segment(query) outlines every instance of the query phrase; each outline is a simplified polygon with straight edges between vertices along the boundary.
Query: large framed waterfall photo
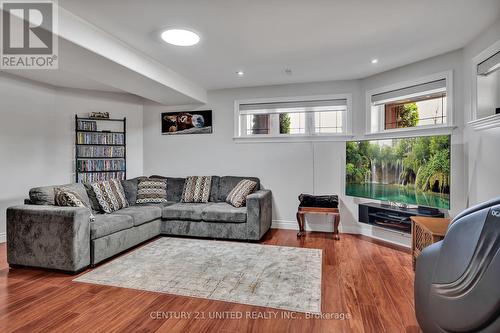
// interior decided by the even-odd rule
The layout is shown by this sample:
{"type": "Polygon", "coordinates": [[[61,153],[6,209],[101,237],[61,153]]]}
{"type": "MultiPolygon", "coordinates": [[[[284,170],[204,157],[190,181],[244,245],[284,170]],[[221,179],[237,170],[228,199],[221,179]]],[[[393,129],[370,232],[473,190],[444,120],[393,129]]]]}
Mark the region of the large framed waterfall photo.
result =
{"type": "Polygon", "coordinates": [[[444,209],[450,209],[450,136],[445,134],[440,136],[425,136],[408,138],[356,141],[346,142],[346,195],[414,205],[444,209]]]}
{"type": "Polygon", "coordinates": [[[162,124],[162,134],[168,135],[187,134],[208,134],[212,133],[212,110],[204,110],[202,111],[178,112],[169,112],[161,114],[162,124]]]}

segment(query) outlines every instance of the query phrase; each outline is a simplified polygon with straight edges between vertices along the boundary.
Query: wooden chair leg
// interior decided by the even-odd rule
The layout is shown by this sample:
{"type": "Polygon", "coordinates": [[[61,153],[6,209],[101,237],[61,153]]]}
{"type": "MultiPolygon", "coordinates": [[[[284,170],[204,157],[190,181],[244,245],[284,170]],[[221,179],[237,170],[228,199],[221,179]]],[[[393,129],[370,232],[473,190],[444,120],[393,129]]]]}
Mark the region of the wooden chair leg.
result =
{"type": "Polygon", "coordinates": [[[340,214],[336,214],[334,217],[334,239],[336,240],[340,240],[340,237],[338,228],[340,223],[340,214]]]}
{"type": "Polygon", "coordinates": [[[299,232],[297,233],[297,237],[299,237],[303,236],[305,231],[304,230],[304,214],[300,212],[297,212],[296,216],[299,228],[299,232]]]}

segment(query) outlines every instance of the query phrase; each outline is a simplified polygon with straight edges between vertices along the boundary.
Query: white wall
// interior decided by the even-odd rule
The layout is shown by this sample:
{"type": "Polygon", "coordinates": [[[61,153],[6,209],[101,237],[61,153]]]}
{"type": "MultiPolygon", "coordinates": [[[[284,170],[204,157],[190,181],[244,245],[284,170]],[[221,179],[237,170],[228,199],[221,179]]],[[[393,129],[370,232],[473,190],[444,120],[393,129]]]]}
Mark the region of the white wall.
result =
{"type": "Polygon", "coordinates": [[[109,111],[113,117],[127,117],[127,153],[128,175],[134,177],[143,173],[142,100],[129,95],[64,89],[58,89],[0,72],[0,183],[2,187],[0,194],[0,241],[5,240],[5,213],[7,207],[22,203],[31,187],[74,182],[74,113],[84,115],[91,111],[109,111]]]}
{"type": "MultiPolygon", "coordinates": [[[[144,174],[159,174],[173,176],[204,175],[229,175],[256,176],[260,178],[264,186],[272,190],[274,203],[273,227],[296,228],[295,215],[298,203],[297,196],[301,193],[328,194],[340,194],[342,219],[341,227],[343,231],[355,233],[360,232],[400,244],[409,245],[410,240],[407,236],[358,223],[358,204],[367,200],[344,196],[345,142],[263,143],[234,143],[233,138],[233,123],[234,101],[240,99],[271,97],[302,96],[324,94],[351,93],[353,98],[353,132],[359,139],[365,134],[365,91],[377,87],[412,79],[442,71],[453,70],[455,90],[460,92],[462,88],[462,51],[456,51],[361,80],[326,82],[209,91],[207,105],[202,107],[213,109],[214,133],[210,135],[161,136],[160,112],[189,110],[189,107],[164,107],[152,104],[144,106],[144,174]]],[[[462,93],[455,93],[456,123],[461,127],[454,132],[452,139],[453,166],[452,183],[454,193],[452,197],[452,215],[464,209],[463,146],[461,138],[461,129],[463,122],[462,93]]],[[[331,223],[320,217],[311,216],[307,219],[309,230],[331,230],[331,223]]]]}
{"type": "Polygon", "coordinates": [[[465,174],[464,165],[465,160],[464,153],[464,145],[462,136],[464,123],[463,116],[464,111],[463,104],[463,54],[462,50],[458,50],[428,59],[370,77],[363,80],[363,86],[366,92],[376,88],[427,76],[436,73],[448,71],[452,71],[453,75],[453,123],[456,127],[452,133],[452,144],[451,151],[452,159],[451,163],[452,167],[452,172],[450,181],[451,189],[450,215],[453,216],[457,214],[465,208],[465,185],[464,178],[465,174]]]}
{"type": "MultiPolygon", "coordinates": [[[[365,131],[365,94],[367,90],[448,70],[453,70],[454,86],[454,123],[457,127],[452,134],[451,216],[455,215],[468,205],[500,195],[500,177],[495,176],[500,159],[497,155],[500,135],[500,129],[476,133],[463,125],[469,120],[470,108],[471,59],[498,39],[500,35],[500,22],[496,24],[465,48],[360,80],[311,83],[209,91],[207,106],[200,107],[213,109],[214,133],[209,135],[161,136],[160,112],[170,111],[193,110],[193,107],[166,107],[151,103],[144,104],[132,96],[118,94],[56,89],[0,73],[0,182],[4,189],[0,194],[0,237],[5,230],[5,208],[13,204],[21,203],[30,187],[42,185],[73,182],[73,118],[75,113],[86,113],[90,111],[110,111],[114,117],[128,116],[128,164],[129,176],[159,174],[171,176],[206,175],[247,175],[261,178],[263,186],[272,190],[274,200],[273,223],[275,227],[296,228],[295,214],[298,203],[297,196],[301,193],[325,194],[336,193],[340,195],[342,216],[341,229],[346,232],[362,233],[401,244],[409,244],[409,237],[359,224],[356,205],[365,200],[343,196],[345,142],[265,143],[234,143],[233,138],[233,122],[234,100],[241,99],[349,93],[353,96],[353,131],[357,138],[362,138],[365,131]]],[[[321,217],[308,217],[308,229],[330,231],[332,225],[321,217]]]]}
{"type": "MultiPolygon", "coordinates": [[[[464,139],[466,147],[466,164],[467,186],[468,190],[467,195],[467,203],[471,205],[500,196],[500,178],[498,174],[498,169],[500,165],[500,127],[482,131],[477,131],[467,126],[464,133],[464,139]]],[[[463,64],[464,68],[464,118],[466,123],[472,119],[472,82],[473,78],[472,67],[472,60],[484,50],[488,48],[500,40],[500,20],[498,20],[492,26],[477,37],[474,41],[464,48],[464,60],[463,64]]]]}
{"type": "MultiPolygon", "coordinates": [[[[300,84],[210,91],[208,95],[209,104],[205,106],[213,110],[214,133],[210,135],[195,135],[161,136],[160,113],[165,111],[182,110],[183,107],[169,108],[147,104],[144,109],[144,169],[146,174],[158,174],[174,176],[203,175],[227,175],[256,176],[261,179],[263,186],[273,191],[274,207],[273,217],[275,225],[296,228],[295,216],[298,204],[297,196],[301,193],[342,193],[342,168],[345,151],[345,142],[311,143],[234,143],[233,138],[233,123],[234,101],[238,99],[348,93],[353,95],[353,106],[356,116],[360,115],[363,106],[360,81],[340,81],[334,82],[300,84]]],[[[355,227],[354,220],[345,218],[344,227],[355,227]]],[[[330,225],[324,223],[319,226],[328,229],[330,225]]],[[[363,119],[357,119],[354,124],[359,124],[363,119]]]]}

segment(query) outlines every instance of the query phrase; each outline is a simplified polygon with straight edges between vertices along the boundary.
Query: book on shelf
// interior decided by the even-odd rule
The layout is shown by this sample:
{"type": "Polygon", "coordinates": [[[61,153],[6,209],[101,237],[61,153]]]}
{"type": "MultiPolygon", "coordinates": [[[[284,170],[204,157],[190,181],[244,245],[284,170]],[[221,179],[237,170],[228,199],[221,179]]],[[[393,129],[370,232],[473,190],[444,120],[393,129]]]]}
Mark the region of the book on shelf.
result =
{"type": "Polygon", "coordinates": [[[82,120],[78,120],[77,125],[77,130],[84,131],[97,131],[97,123],[96,121],[82,120]]]}
{"type": "Polygon", "coordinates": [[[125,169],[125,159],[117,160],[109,160],[104,159],[92,160],[79,159],[77,162],[77,169],[79,172],[92,171],[120,171],[125,169]]]}
{"type": "Polygon", "coordinates": [[[126,180],[126,133],[126,118],[120,119],[103,119],[112,121],[121,122],[123,130],[119,132],[114,124],[106,124],[107,127],[101,128],[99,127],[105,124],[98,121],[102,119],[80,118],[75,114],[75,174],[76,182],[81,183],[89,183],[113,179],[126,180]]]}
{"type": "Polygon", "coordinates": [[[87,158],[101,158],[99,157],[107,158],[105,157],[112,158],[123,158],[125,155],[125,147],[110,147],[88,146],[77,146],[77,157],[87,158]]]}
{"type": "Polygon", "coordinates": [[[88,183],[113,179],[125,180],[125,172],[120,171],[118,172],[113,172],[91,173],[77,173],[78,182],[81,183],[88,183]]]}
{"type": "Polygon", "coordinates": [[[95,144],[104,145],[108,144],[113,145],[117,145],[124,144],[124,133],[91,133],[81,132],[77,134],[77,144],[95,144]]]}

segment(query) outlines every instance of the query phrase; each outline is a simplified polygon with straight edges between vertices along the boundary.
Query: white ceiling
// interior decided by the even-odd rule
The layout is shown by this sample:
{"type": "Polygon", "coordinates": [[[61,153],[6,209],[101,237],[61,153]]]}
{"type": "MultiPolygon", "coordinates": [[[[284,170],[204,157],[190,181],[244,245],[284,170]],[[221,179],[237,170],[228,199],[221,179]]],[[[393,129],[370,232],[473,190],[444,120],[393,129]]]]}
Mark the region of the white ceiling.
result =
{"type": "Polygon", "coordinates": [[[209,0],[107,0],[58,0],[61,6],[115,36],[191,80],[209,89],[314,81],[364,78],[371,75],[462,47],[500,16],[500,0],[307,0],[209,0]],[[167,27],[184,27],[198,32],[202,38],[199,45],[184,48],[168,45],[160,41],[159,33],[167,27]],[[241,78],[234,73],[242,69],[246,74],[241,78]],[[373,58],[378,58],[380,63],[373,65],[369,62],[373,58]],[[292,68],[292,76],[285,73],[285,68],[292,68]]]}
{"type": "Polygon", "coordinates": [[[176,105],[206,102],[206,90],[199,85],[189,80],[140,51],[83,19],[60,7],[58,13],[58,69],[48,70],[28,70],[16,69],[6,71],[12,74],[33,80],[61,87],[130,93],[165,105],[176,105]]]}
{"type": "Polygon", "coordinates": [[[5,72],[36,81],[59,87],[101,91],[108,92],[116,92],[123,93],[124,91],[107,85],[97,81],[62,69],[54,70],[32,70],[2,70],[5,72]]]}

